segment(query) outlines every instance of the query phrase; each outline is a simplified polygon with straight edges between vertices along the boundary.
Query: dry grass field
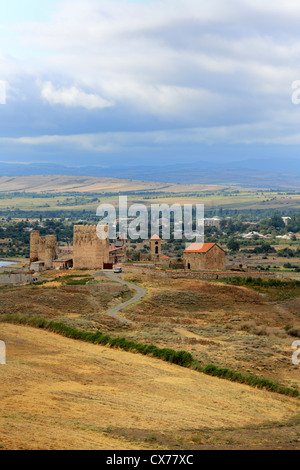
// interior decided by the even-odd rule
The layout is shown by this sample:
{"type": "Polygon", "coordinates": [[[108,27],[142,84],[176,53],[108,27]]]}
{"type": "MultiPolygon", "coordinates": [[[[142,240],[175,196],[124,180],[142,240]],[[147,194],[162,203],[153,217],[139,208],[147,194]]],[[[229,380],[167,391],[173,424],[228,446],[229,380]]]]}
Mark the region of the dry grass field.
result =
{"type": "Polygon", "coordinates": [[[103,321],[103,313],[107,310],[131,298],[133,292],[125,286],[106,280],[96,281],[92,280],[88,281],[86,285],[72,285],[73,282],[84,282],[84,278],[80,277],[76,278],[75,273],[71,279],[65,279],[56,273],[52,273],[48,280],[46,284],[39,285],[13,286],[0,286],[0,314],[21,314],[39,316],[58,321],[61,320],[68,324],[72,324],[76,321],[77,326],[87,329],[92,329],[106,325],[106,327],[114,327],[115,321],[107,316],[103,321]]]}
{"type": "Polygon", "coordinates": [[[224,186],[198,184],[185,185],[166,183],[149,182],[136,180],[111,178],[71,176],[42,176],[28,176],[0,177],[0,186],[2,192],[13,191],[42,193],[43,192],[79,192],[84,193],[88,192],[92,193],[97,192],[106,193],[117,192],[152,191],[175,192],[190,191],[211,191],[222,189],[224,186]]]}
{"type": "Polygon", "coordinates": [[[179,279],[165,280],[151,276],[127,275],[125,279],[137,282],[148,290],[148,294],[142,302],[129,307],[122,313],[135,324],[125,332],[126,337],[142,342],[154,344],[161,347],[166,346],[175,349],[184,349],[192,353],[194,357],[205,364],[212,363],[245,373],[252,373],[259,377],[264,377],[288,386],[300,386],[299,367],[293,365],[291,361],[293,339],[283,328],[287,326],[300,327],[300,288],[291,290],[275,288],[257,290],[220,283],[195,280],[179,279]]]}
{"type": "MultiPolygon", "coordinates": [[[[127,308],[120,313],[134,323],[129,326],[104,314],[107,310],[129,299],[134,294],[126,287],[104,279],[95,281],[91,278],[86,285],[68,285],[55,271],[46,273],[48,283],[41,285],[32,285],[8,287],[0,287],[0,314],[13,314],[38,316],[63,322],[70,326],[86,331],[99,330],[112,336],[123,336],[131,340],[177,350],[183,349],[191,352],[196,359],[205,365],[210,363],[242,372],[246,374],[251,373],[261,378],[267,378],[289,387],[300,386],[299,368],[291,363],[293,337],[288,334],[284,327],[300,327],[300,289],[271,288],[267,289],[256,289],[236,286],[218,282],[182,279],[165,280],[151,275],[125,274],[124,278],[147,289],[148,294],[142,301],[127,308]]],[[[92,275],[91,271],[84,275],[92,275]]]]}
{"type": "Polygon", "coordinates": [[[7,343],[7,365],[1,366],[0,411],[0,449],[148,449],[253,448],[299,448],[300,425],[299,420],[299,400],[210,377],[151,358],[93,345],[61,337],[52,333],[21,326],[0,324],[0,338],[7,343]]]}

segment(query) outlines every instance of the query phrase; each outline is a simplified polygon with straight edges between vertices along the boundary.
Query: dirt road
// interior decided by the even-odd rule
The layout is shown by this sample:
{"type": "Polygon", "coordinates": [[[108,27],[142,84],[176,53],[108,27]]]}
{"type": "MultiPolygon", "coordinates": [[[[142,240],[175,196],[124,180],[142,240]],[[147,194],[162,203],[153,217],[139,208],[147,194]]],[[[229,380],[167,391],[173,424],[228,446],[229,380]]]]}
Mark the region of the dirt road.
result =
{"type": "Polygon", "coordinates": [[[146,289],[144,289],[134,284],[125,281],[118,275],[114,273],[110,272],[103,273],[99,273],[95,276],[101,276],[105,275],[109,279],[116,282],[120,283],[136,291],[136,294],[129,300],[105,312],[105,314],[114,318],[121,322],[128,324],[132,324],[131,321],[117,314],[121,310],[126,307],[141,300],[147,293],[146,289]]]}

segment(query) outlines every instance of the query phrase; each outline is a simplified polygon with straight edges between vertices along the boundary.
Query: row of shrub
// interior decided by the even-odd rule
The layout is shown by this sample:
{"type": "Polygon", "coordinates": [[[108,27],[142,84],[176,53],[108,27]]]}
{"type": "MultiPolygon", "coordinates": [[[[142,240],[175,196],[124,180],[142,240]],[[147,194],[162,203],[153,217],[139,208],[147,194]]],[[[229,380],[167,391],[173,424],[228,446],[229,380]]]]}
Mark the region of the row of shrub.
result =
{"type": "Polygon", "coordinates": [[[300,281],[294,280],[286,280],[272,279],[254,278],[250,276],[245,278],[239,277],[232,277],[221,279],[220,278],[220,282],[237,285],[241,286],[256,287],[262,287],[267,288],[274,287],[295,288],[300,287],[300,281]]]}
{"type": "Polygon", "coordinates": [[[84,278],[82,279],[70,279],[65,281],[65,285],[69,286],[76,285],[84,285],[84,286],[89,282],[91,281],[91,278],[84,278]]]}
{"type": "Polygon", "coordinates": [[[246,322],[241,325],[241,330],[247,331],[258,336],[276,336],[285,337],[288,335],[293,337],[300,338],[300,327],[296,327],[288,325],[283,328],[271,327],[264,325],[258,326],[255,321],[251,320],[251,321],[246,322]]]}
{"type": "Polygon", "coordinates": [[[300,394],[299,390],[284,387],[266,379],[262,379],[252,376],[247,376],[229,369],[221,368],[211,364],[204,367],[197,361],[195,361],[192,355],[188,352],[183,350],[177,351],[167,348],[160,348],[156,346],[143,344],[128,340],[121,337],[111,337],[100,332],[85,332],[69,326],[60,322],[56,322],[41,318],[22,315],[1,315],[0,322],[10,323],[24,325],[42,329],[59,334],[66,337],[95,344],[99,344],[113,348],[119,348],[129,352],[136,352],[144,355],[148,355],[184,367],[190,367],[207,375],[214,376],[258,388],[294,397],[298,397],[300,394]]]}
{"type": "MultiPolygon", "coordinates": [[[[55,281],[59,282],[63,285],[68,285],[66,286],[73,285],[85,285],[93,280],[93,276],[81,276],[83,275],[77,276],[66,276],[60,277],[55,279],[55,281]]],[[[49,280],[45,280],[41,281],[36,281],[29,283],[32,285],[38,286],[45,285],[53,281],[49,280]]]]}
{"type": "Polygon", "coordinates": [[[300,392],[297,390],[282,386],[274,382],[267,379],[261,379],[251,375],[244,375],[238,372],[225,368],[221,368],[211,364],[208,365],[202,370],[205,374],[213,376],[248,385],[256,388],[269,390],[270,391],[290,396],[297,397],[300,395],[300,392]]]}
{"type": "Polygon", "coordinates": [[[85,285],[89,282],[93,280],[93,277],[89,275],[66,275],[55,279],[60,282],[64,285],[85,285]]]}
{"type": "Polygon", "coordinates": [[[264,325],[258,326],[255,321],[251,320],[241,324],[241,330],[246,331],[252,334],[259,336],[275,336],[286,337],[288,332],[284,329],[275,327],[270,327],[266,325],[264,325]]]}
{"type": "Polygon", "coordinates": [[[85,332],[69,326],[61,322],[50,321],[43,318],[19,315],[4,315],[0,317],[0,322],[5,322],[30,326],[47,330],[61,335],[70,338],[96,344],[100,344],[104,346],[109,346],[113,348],[119,348],[128,351],[135,351],[144,355],[148,355],[185,367],[190,366],[193,361],[193,358],[191,354],[185,351],[177,351],[167,348],[162,348],[152,345],[147,345],[128,340],[121,337],[111,337],[100,332],[85,332]]]}

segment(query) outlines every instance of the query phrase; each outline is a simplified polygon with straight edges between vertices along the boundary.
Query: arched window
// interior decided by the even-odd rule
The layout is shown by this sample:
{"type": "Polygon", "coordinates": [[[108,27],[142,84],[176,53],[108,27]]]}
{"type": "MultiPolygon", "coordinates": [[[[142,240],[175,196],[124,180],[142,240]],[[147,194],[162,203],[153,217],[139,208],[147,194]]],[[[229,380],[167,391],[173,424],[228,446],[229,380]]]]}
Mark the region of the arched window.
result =
{"type": "Polygon", "coordinates": [[[188,268],[190,271],[191,267],[190,263],[188,263],[188,264],[188,268]]]}

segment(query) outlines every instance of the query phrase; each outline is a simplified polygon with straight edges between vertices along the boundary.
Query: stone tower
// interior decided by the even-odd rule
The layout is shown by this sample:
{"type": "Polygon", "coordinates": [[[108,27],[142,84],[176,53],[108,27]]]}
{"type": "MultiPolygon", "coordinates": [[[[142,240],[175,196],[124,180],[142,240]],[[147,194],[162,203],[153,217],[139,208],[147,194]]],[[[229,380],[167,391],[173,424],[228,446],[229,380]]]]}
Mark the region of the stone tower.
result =
{"type": "Polygon", "coordinates": [[[46,235],[45,240],[45,248],[44,255],[45,269],[49,269],[53,268],[53,262],[56,258],[57,254],[57,236],[55,235],[46,235]]]}
{"type": "Polygon", "coordinates": [[[49,269],[53,268],[53,262],[57,256],[57,235],[48,235],[44,237],[40,237],[40,231],[32,231],[30,235],[30,263],[40,261],[44,262],[45,269],[49,269]]]}
{"type": "Polygon", "coordinates": [[[39,243],[40,235],[39,231],[32,231],[30,234],[30,260],[31,264],[33,262],[39,261],[39,257],[38,253],[39,249],[39,243]]]}
{"type": "MultiPolygon", "coordinates": [[[[74,226],[73,249],[73,265],[74,269],[103,269],[103,265],[109,263],[109,238],[104,239],[100,239],[97,234],[97,226],[76,225],[74,226]]],[[[102,228],[106,232],[108,232],[108,225],[102,228]]]]}
{"type": "Polygon", "coordinates": [[[162,242],[161,238],[157,235],[154,235],[150,240],[150,251],[151,261],[154,262],[159,262],[162,255],[162,253],[161,246],[162,242]]]}

